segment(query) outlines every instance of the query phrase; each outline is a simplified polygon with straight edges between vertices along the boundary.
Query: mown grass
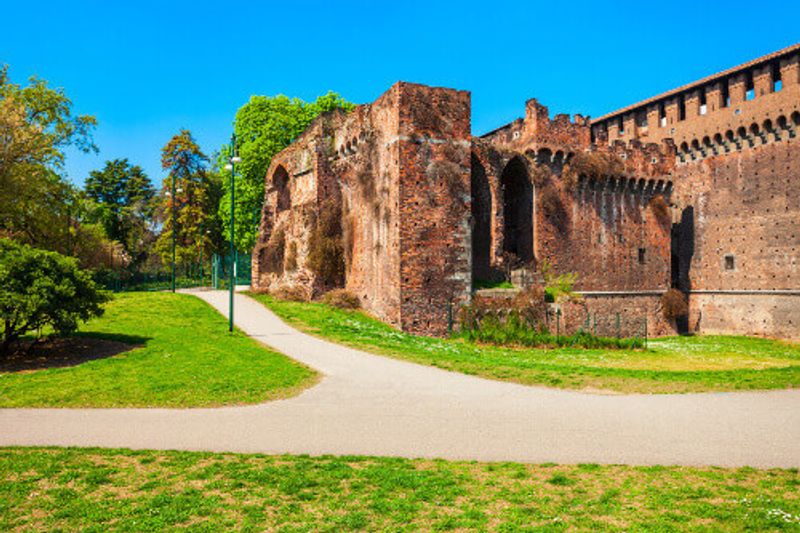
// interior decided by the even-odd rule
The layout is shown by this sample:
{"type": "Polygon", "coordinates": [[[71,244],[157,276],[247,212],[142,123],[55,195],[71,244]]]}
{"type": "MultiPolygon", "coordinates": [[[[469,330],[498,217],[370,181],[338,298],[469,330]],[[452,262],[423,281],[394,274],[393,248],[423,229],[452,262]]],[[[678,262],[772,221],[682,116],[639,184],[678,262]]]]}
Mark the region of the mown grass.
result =
{"type": "Polygon", "coordinates": [[[129,293],[116,295],[108,305],[104,316],[82,326],[78,334],[135,343],[142,346],[109,358],[92,360],[70,367],[21,372],[0,372],[0,407],[201,407],[254,403],[289,396],[312,384],[316,378],[313,371],[262,345],[238,331],[228,333],[226,320],[203,301],[191,295],[164,293],[129,293]]]}
{"type": "Polygon", "coordinates": [[[0,448],[0,531],[156,531],[180,529],[203,531],[489,530],[494,531],[565,530],[597,531],[800,530],[800,476],[796,470],[605,466],[589,464],[568,466],[397,459],[393,458],[277,456],[123,450],[0,448]]]}
{"type": "Polygon", "coordinates": [[[573,389],[598,389],[630,393],[674,393],[792,388],[800,386],[800,346],[759,338],[716,336],[674,337],[650,340],[647,350],[614,350],[567,348],[547,349],[518,348],[476,344],[457,339],[440,339],[408,335],[360,312],[340,310],[323,304],[281,301],[267,295],[250,294],[290,324],[309,333],[343,344],[376,353],[409,360],[414,362],[493,379],[573,389]]]}

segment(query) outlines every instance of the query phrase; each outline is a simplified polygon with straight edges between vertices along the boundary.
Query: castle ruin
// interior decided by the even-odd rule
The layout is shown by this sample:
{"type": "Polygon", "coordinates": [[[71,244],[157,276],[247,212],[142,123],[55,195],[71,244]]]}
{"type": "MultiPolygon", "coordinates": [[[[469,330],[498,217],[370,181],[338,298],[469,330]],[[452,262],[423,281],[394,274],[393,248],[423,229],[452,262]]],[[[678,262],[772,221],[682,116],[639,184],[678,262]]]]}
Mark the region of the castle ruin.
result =
{"type": "Polygon", "coordinates": [[[796,45],[592,120],[579,115],[550,117],[547,107],[529,99],[523,117],[478,138],[471,135],[469,92],[398,82],[372,104],[319,116],[299,138],[273,158],[266,177],[265,201],[253,263],[254,289],[295,288],[311,299],[335,287],[345,287],[372,314],[404,331],[442,336],[453,319],[453,310],[470,301],[475,283],[513,276],[518,285],[535,282],[544,259],[557,272],[575,272],[584,301],[581,310],[565,308],[565,328],[576,327],[587,312],[647,317],[650,335],[684,331],[800,338],[800,45],[796,45]],[[677,324],[668,322],[661,311],[661,295],[672,287],[688,295],[690,314],[677,324]],[[340,240],[341,257],[324,256],[328,238],[340,240]]]}

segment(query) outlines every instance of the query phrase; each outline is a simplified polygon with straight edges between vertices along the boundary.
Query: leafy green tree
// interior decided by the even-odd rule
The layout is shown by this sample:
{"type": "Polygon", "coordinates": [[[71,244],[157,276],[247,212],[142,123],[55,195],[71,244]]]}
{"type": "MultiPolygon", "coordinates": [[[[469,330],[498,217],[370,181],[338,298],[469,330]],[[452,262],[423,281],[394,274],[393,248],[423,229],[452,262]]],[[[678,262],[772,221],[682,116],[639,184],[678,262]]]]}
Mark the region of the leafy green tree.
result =
{"type": "MultiPolygon", "coordinates": [[[[264,184],[265,176],[272,158],[299,136],[318,115],[337,109],[351,110],[356,106],[332,91],[309,103],[282,95],[272,97],[264,96],[252,96],[247,104],[241,107],[236,114],[234,126],[241,163],[237,165],[235,183],[236,191],[235,246],[242,251],[251,250],[254,245],[264,198],[264,184]]],[[[230,202],[230,176],[224,171],[222,176],[225,193],[219,205],[219,212],[226,240],[229,238],[230,202]]],[[[231,154],[231,147],[226,145],[221,148],[218,165],[223,168],[231,154]]]]}
{"type": "Polygon", "coordinates": [[[25,87],[10,82],[7,65],[0,68],[0,236],[7,236],[40,247],[79,257],[84,266],[95,267],[97,261],[105,257],[113,258],[115,251],[111,243],[82,216],[86,213],[85,204],[79,192],[63,178],[64,148],[72,146],[87,152],[96,151],[91,134],[97,122],[93,117],[75,115],[72,110],[72,103],[61,89],[50,88],[46,81],[33,77],[25,87]],[[85,238],[87,242],[78,242],[78,238],[85,238]]]}
{"type": "MultiPolygon", "coordinates": [[[[163,183],[161,197],[160,216],[163,221],[163,230],[158,239],[156,246],[164,264],[170,263],[173,230],[176,237],[176,263],[185,265],[202,261],[208,258],[214,247],[215,224],[219,225],[216,212],[222,188],[207,171],[208,158],[200,149],[189,130],[184,129],[167,143],[162,150],[162,168],[170,173],[163,183]],[[171,196],[172,178],[175,178],[176,194],[171,196]],[[175,223],[173,228],[173,207],[175,211],[175,223]]],[[[217,227],[216,234],[221,231],[217,227]]]]}
{"type": "Polygon", "coordinates": [[[9,82],[7,65],[0,69],[0,154],[0,229],[6,233],[19,234],[33,241],[41,240],[51,225],[47,215],[49,208],[48,202],[62,202],[66,187],[59,173],[63,170],[64,155],[63,148],[73,146],[85,151],[97,151],[90,135],[97,121],[91,116],[75,116],[72,112],[72,104],[61,89],[51,89],[45,80],[31,78],[27,87],[9,82]]]}
{"type": "Polygon", "coordinates": [[[133,265],[138,265],[146,258],[147,252],[154,239],[151,223],[155,208],[153,201],[155,191],[149,178],[139,166],[130,164],[127,159],[117,159],[107,162],[102,170],[91,172],[85,183],[86,195],[98,204],[92,214],[92,218],[102,225],[108,237],[122,244],[125,250],[131,257],[133,265]]]}
{"type": "Polygon", "coordinates": [[[13,344],[28,332],[40,330],[49,325],[57,335],[66,335],[76,330],[79,322],[103,314],[102,306],[110,297],[96,286],[89,272],[80,269],[76,260],[57,253],[38,249],[7,239],[0,239],[0,320],[2,320],[3,334],[0,346],[0,357],[7,357],[13,344]]]}

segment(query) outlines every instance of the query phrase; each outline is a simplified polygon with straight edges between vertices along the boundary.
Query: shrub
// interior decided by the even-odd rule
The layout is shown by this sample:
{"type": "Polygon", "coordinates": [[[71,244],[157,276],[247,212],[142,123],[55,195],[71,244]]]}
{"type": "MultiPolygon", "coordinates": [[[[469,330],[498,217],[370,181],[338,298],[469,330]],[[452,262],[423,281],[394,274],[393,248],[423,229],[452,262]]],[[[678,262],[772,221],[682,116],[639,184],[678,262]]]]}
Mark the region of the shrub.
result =
{"type": "Polygon", "coordinates": [[[344,289],[335,289],[328,292],[323,296],[322,301],[327,304],[340,309],[356,309],[360,308],[360,302],[357,296],[344,289]]]}
{"type": "Polygon", "coordinates": [[[671,216],[670,207],[662,195],[655,195],[649,202],[649,206],[655,217],[658,222],[663,225],[667,225],[671,223],[671,216]]]}
{"type": "Polygon", "coordinates": [[[328,199],[322,205],[309,238],[309,248],[308,263],[309,267],[324,285],[331,287],[342,286],[344,282],[345,270],[342,219],[342,213],[341,206],[332,199],[328,199]]]}
{"type": "Polygon", "coordinates": [[[550,264],[546,259],[543,259],[540,265],[540,270],[545,282],[545,301],[559,303],[566,301],[578,301],[581,299],[574,289],[578,277],[576,273],[567,273],[555,275],[550,264]]]}
{"type": "Polygon", "coordinates": [[[475,295],[469,305],[462,307],[459,318],[462,331],[477,330],[491,325],[514,327],[521,327],[529,329],[542,329],[545,317],[546,304],[542,287],[534,286],[517,293],[512,299],[504,299],[475,295]]]}
{"type": "Polygon", "coordinates": [[[271,295],[281,300],[303,302],[308,301],[308,295],[305,289],[299,286],[293,285],[283,285],[274,290],[270,291],[271,295]]]}
{"type": "Polygon", "coordinates": [[[688,303],[684,294],[678,290],[673,288],[662,294],[661,301],[663,315],[667,320],[671,321],[688,316],[689,310],[688,303]]]}
{"type": "Polygon", "coordinates": [[[102,305],[109,300],[109,296],[96,285],[89,272],[80,269],[76,260],[59,254],[38,249],[6,239],[0,239],[0,320],[3,324],[3,335],[0,347],[0,357],[7,356],[13,344],[28,332],[40,330],[50,326],[57,335],[66,335],[75,331],[79,322],[101,315],[103,311],[102,305]]]}

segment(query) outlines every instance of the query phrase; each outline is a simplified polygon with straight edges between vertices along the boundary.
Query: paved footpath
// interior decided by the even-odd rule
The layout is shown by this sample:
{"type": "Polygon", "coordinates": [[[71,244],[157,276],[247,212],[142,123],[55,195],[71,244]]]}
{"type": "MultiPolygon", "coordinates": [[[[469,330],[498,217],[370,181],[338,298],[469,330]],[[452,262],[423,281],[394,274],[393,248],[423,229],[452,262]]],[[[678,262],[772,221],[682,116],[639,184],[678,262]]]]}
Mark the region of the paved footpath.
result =
{"type": "MultiPolygon", "coordinates": [[[[236,294],[236,325],[255,338],[324,374],[320,383],[296,397],[254,406],[197,409],[0,409],[0,445],[59,445],[277,453],[350,454],[532,462],[662,464],[779,467],[800,467],[800,390],[787,391],[669,395],[598,395],[491,381],[365,353],[326,342],[292,329],[261,305],[244,295],[236,294]]],[[[226,315],[227,293],[217,291],[194,293],[226,315]]]]}

